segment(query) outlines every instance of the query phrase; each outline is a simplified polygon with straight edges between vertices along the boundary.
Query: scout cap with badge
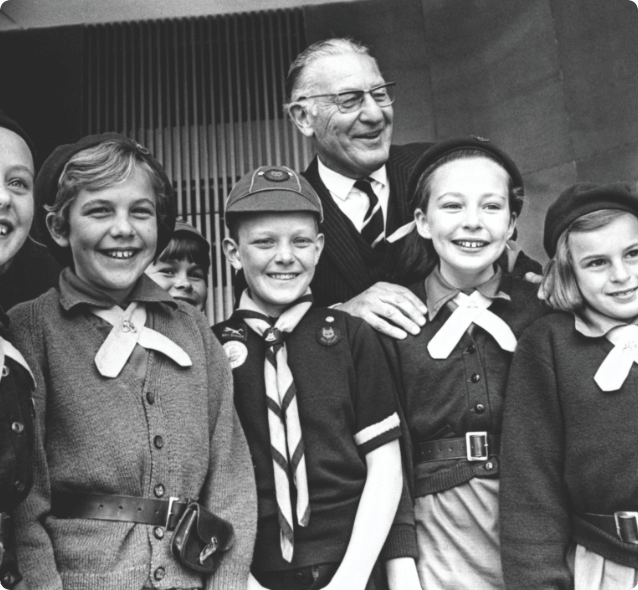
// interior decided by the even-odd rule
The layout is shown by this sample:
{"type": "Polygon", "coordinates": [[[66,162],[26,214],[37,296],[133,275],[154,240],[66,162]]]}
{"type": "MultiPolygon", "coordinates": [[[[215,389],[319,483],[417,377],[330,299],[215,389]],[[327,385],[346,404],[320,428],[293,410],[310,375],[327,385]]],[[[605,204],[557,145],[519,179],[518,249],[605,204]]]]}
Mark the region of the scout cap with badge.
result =
{"type": "Polygon", "coordinates": [[[320,198],[307,180],[286,166],[262,166],[245,175],[235,184],[227,198],[225,210],[226,214],[225,221],[228,226],[236,214],[263,212],[309,212],[317,215],[321,223],[323,219],[323,211],[320,198]]]}

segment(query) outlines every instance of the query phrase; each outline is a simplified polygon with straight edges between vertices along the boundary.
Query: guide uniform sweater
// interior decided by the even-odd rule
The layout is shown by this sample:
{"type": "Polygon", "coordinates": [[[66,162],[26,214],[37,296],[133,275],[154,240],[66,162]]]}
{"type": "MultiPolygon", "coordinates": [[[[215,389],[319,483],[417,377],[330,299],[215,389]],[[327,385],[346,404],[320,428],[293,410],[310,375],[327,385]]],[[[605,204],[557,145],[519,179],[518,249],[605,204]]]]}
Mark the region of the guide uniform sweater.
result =
{"type": "MultiPolygon", "coordinates": [[[[467,330],[447,359],[433,359],[427,349],[428,344],[452,313],[446,304],[421,330],[417,336],[408,335],[404,340],[382,339],[389,354],[391,367],[399,384],[399,393],[414,449],[421,442],[464,437],[467,432],[484,431],[492,435],[500,435],[505,391],[512,353],[502,350],[492,336],[476,325],[467,330]]],[[[499,459],[491,457],[489,461],[469,462],[465,459],[432,461],[415,466],[414,481],[414,497],[422,496],[450,489],[466,482],[475,477],[494,477],[499,475],[499,459]]],[[[536,286],[503,273],[499,291],[510,297],[495,299],[489,309],[508,324],[517,339],[530,324],[547,312],[536,296],[536,286]]],[[[422,281],[410,288],[425,304],[428,300],[425,285],[422,281]]]]}
{"type": "Polygon", "coordinates": [[[160,353],[149,351],[144,380],[139,378],[133,363],[128,363],[114,380],[100,376],[93,361],[106,336],[84,305],[52,289],[35,300],[13,308],[10,315],[15,339],[36,376],[37,430],[34,489],[16,512],[19,563],[30,587],[39,590],[140,590],[149,578],[157,588],[245,589],[255,533],[256,509],[253,474],[245,439],[233,408],[231,375],[224,353],[212,336],[204,316],[192,307],[172,300],[144,275],[139,279],[151,293],[148,297],[146,325],[170,338],[190,356],[193,366],[182,368],[160,353]],[[167,499],[172,496],[195,499],[234,525],[236,542],[215,574],[206,579],[182,567],[170,554],[171,533],[159,534],[153,526],[124,522],[54,518],[49,515],[51,491],[110,494],[167,499]]]}
{"type": "Polygon", "coordinates": [[[557,313],[538,321],[520,340],[510,372],[503,435],[503,470],[501,484],[501,522],[502,560],[506,586],[518,590],[569,590],[574,581],[564,557],[570,543],[577,543],[621,565],[638,569],[638,547],[611,537],[578,517],[585,513],[609,515],[617,511],[638,511],[638,427],[638,368],[635,364],[619,391],[603,392],[594,381],[595,373],[614,346],[604,337],[592,338],[576,332],[573,314],[557,313]]]}

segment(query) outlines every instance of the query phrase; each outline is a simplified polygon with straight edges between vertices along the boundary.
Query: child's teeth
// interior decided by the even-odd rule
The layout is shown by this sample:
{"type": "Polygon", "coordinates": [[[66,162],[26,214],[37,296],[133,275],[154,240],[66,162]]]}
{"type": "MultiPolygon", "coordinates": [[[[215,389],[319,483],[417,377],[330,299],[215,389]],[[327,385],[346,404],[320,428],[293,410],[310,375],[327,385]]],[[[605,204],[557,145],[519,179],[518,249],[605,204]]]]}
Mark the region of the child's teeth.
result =
{"type": "Polygon", "coordinates": [[[124,259],[132,257],[133,253],[132,251],[113,251],[109,253],[109,256],[120,259],[124,259]]]}
{"type": "Polygon", "coordinates": [[[6,235],[9,231],[9,227],[3,224],[0,224],[0,235],[6,235]]]}

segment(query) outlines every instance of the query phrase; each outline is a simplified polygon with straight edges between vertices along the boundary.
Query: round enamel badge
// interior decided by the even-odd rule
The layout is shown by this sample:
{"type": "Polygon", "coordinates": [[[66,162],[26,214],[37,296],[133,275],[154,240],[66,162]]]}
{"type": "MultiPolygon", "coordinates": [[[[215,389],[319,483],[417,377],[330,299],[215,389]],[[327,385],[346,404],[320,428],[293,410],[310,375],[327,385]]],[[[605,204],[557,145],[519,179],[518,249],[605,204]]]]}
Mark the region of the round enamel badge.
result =
{"type": "Polygon", "coordinates": [[[247,357],[247,349],[246,345],[238,341],[230,341],[223,344],[223,348],[229,360],[232,370],[242,365],[245,361],[247,357]]]}

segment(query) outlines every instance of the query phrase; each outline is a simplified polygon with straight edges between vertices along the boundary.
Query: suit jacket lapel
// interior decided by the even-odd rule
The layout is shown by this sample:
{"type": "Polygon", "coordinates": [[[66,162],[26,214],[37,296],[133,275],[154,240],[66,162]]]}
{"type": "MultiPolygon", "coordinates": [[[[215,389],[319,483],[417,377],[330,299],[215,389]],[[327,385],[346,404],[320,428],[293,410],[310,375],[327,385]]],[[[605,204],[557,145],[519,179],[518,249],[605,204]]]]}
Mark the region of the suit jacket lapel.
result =
{"type": "Polygon", "coordinates": [[[368,269],[370,262],[363,259],[360,252],[362,238],[348,218],[341,211],[321,179],[318,170],[317,158],[316,156],[303,174],[317,192],[322,202],[324,213],[324,221],[322,229],[325,236],[325,246],[324,255],[329,257],[356,293],[360,293],[369,287],[372,280],[368,269]]]}

